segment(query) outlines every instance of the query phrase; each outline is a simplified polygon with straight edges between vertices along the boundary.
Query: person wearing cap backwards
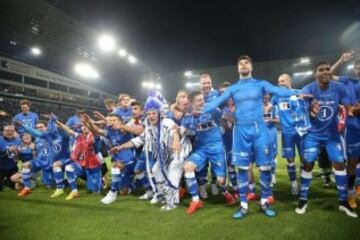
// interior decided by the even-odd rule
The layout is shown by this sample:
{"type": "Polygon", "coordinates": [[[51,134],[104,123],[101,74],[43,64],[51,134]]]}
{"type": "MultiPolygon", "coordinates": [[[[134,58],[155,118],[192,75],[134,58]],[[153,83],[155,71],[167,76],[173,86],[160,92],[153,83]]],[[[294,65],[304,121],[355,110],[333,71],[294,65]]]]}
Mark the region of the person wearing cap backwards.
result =
{"type": "Polygon", "coordinates": [[[180,135],[176,130],[176,125],[173,120],[162,116],[164,114],[163,109],[166,104],[156,96],[149,96],[145,104],[145,112],[147,116],[145,123],[145,130],[141,135],[130,140],[130,141],[111,150],[116,152],[127,148],[138,147],[144,144],[144,151],[148,161],[145,163],[152,186],[155,193],[151,201],[152,205],[158,203],[165,199],[166,204],[161,207],[162,211],[174,210],[179,202],[179,186],[183,170],[183,163],[185,158],[191,150],[191,143],[186,139],[180,139],[180,135]]]}
{"type": "Polygon", "coordinates": [[[264,121],[262,103],[266,92],[277,95],[287,97],[295,94],[293,91],[276,87],[266,81],[253,78],[252,73],[253,68],[251,58],[245,55],[239,57],[237,64],[240,80],[227,88],[221,96],[206,104],[202,111],[205,113],[210,113],[223,104],[231,97],[235,105],[235,121],[233,145],[233,163],[237,169],[238,186],[240,198],[240,206],[233,216],[236,219],[243,219],[248,213],[248,202],[246,197],[249,183],[248,176],[248,171],[252,157],[254,154],[256,164],[260,169],[261,195],[261,210],[266,216],[273,217],[277,215],[267,202],[267,198],[271,189],[271,168],[270,145],[270,140],[269,133],[264,121]]]}

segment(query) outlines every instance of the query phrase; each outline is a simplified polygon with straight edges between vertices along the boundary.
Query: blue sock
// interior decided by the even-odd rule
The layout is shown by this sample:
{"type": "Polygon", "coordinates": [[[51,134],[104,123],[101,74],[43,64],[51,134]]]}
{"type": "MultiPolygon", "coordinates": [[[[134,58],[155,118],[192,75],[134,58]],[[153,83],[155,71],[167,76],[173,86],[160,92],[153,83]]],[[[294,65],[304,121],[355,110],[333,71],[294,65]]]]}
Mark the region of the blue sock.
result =
{"type": "Polygon", "coordinates": [[[227,188],[226,183],[222,185],[218,184],[220,185],[218,185],[221,193],[223,196],[226,192],[227,194],[227,188]]]}
{"type": "Polygon", "coordinates": [[[256,194],[256,184],[254,182],[250,182],[252,183],[249,183],[248,192],[255,194],[256,194]]]}
{"type": "Polygon", "coordinates": [[[119,187],[120,187],[121,179],[121,173],[119,168],[111,168],[111,172],[112,176],[111,186],[110,190],[113,192],[117,192],[119,187]]]}
{"type": "Polygon", "coordinates": [[[216,174],[212,171],[211,172],[212,176],[211,174],[211,184],[217,184],[217,178],[216,174]]]}
{"type": "Polygon", "coordinates": [[[303,169],[301,173],[300,184],[300,190],[299,199],[302,200],[308,200],[308,194],[311,183],[312,177],[312,171],[308,172],[304,170],[303,169]]]}
{"type": "Polygon", "coordinates": [[[261,203],[262,205],[266,203],[267,199],[271,191],[271,171],[262,171],[261,169],[260,173],[260,177],[261,195],[261,203]]]}
{"type": "Polygon", "coordinates": [[[207,177],[208,173],[207,175],[208,168],[206,166],[205,168],[198,172],[196,172],[196,179],[199,186],[201,186],[207,184],[207,177]]]}
{"type": "Polygon", "coordinates": [[[237,183],[240,200],[242,206],[245,207],[247,206],[247,196],[249,184],[248,175],[248,170],[238,169],[237,174],[237,183]]]}
{"type": "Polygon", "coordinates": [[[65,167],[65,169],[69,186],[72,191],[77,191],[77,189],[76,178],[77,178],[73,168],[71,165],[69,165],[65,167]]]}
{"type": "Polygon", "coordinates": [[[228,169],[228,173],[230,180],[232,186],[234,191],[237,191],[237,180],[236,173],[235,169],[231,166],[229,166],[228,169]]]}
{"type": "Polygon", "coordinates": [[[64,187],[64,172],[63,172],[61,167],[53,167],[54,176],[56,184],[56,188],[59,189],[63,189],[64,187]]]}
{"type": "MultiPolygon", "coordinates": [[[[277,162],[276,156],[275,156],[271,166],[271,174],[275,175],[277,162]]],[[[296,176],[295,174],[295,178],[296,180],[296,176]]]]}
{"type": "Polygon", "coordinates": [[[30,189],[31,187],[30,179],[31,175],[31,169],[27,169],[23,168],[21,173],[22,175],[23,183],[25,188],[30,189]]]}
{"type": "Polygon", "coordinates": [[[91,176],[92,191],[95,193],[99,193],[102,187],[101,180],[101,168],[97,168],[95,169],[89,169],[87,172],[87,176],[91,176]]]}
{"type": "Polygon", "coordinates": [[[142,187],[147,190],[151,190],[151,188],[148,177],[147,176],[143,171],[142,173],[141,173],[136,176],[142,187]]]}
{"type": "Polygon", "coordinates": [[[358,186],[360,186],[360,164],[359,162],[356,166],[356,177],[355,184],[356,188],[358,186]]]}
{"type": "Polygon", "coordinates": [[[186,172],[185,175],[186,183],[188,190],[192,196],[192,200],[194,201],[198,201],[199,199],[198,187],[194,172],[186,172]]]}
{"type": "Polygon", "coordinates": [[[296,168],[295,163],[287,163],[287,169],[289,177],[291,181],[292,182],[296,181],[296,168]]]}
{"type": "Polygon", "coordinates": [[[348,194],[347,193],[347,186],[348,178],[346,172],[346,170],[340,170],[342,171],[335,170],[334,174],[335,176],[335,180],[337,187],[339,198],[340,201],[347,201],[348,194]]]}

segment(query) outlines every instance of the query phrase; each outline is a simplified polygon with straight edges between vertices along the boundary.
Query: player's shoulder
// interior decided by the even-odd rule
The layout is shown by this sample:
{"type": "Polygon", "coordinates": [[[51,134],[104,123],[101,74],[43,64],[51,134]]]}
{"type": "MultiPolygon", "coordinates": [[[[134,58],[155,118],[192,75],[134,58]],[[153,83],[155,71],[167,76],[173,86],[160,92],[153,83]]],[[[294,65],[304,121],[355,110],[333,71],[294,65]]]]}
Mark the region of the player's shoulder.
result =
{"type": "Polygon", "coordinates": [[[302,91],[307,90],[311,90],[315,89],[317,85],[316,81],[313,81],[305,85],[302,89],[302,91]]]}

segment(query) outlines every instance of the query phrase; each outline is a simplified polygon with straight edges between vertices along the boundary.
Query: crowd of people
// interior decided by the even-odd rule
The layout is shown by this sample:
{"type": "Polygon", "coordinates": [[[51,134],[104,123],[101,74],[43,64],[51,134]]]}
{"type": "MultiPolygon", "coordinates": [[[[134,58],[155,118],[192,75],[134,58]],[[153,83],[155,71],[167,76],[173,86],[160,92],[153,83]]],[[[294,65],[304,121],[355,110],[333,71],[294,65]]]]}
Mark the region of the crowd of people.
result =
{"type": "MultiPolygon", "coordinates": [[[[41,183],[56,190],[49,196],[53,198],[63,196],[65,187],[71,189],[65,200],[73,200],[80,197],[77,184],[79,177],[85,181],[87,190],[95,194],[108,190],[107,194],[99,201],[103,204],[112,204],[120,194],[131,194],[134,190],[143,191],[140,200],[150,200],[151,204],[160,204],[162,211],[174,210],[188,191],[192,198],[186,212],[191,215],[204,206],[201,202],[208,198],[207,187],[209,180],[212,195],[222,194],[227,205],[241,203],[233,215],[234,219],[243,219],[249,212],[248,201],[257,199],[255,191],[254,166],[259,168],[259,183],[261,191],[259,202],[260,209],[268,217],[276,217],[276,211],[271,207],[274,202],[273,188],[276,183],[277,144],[278,140],[277,125],[281,125],[282,156],[286,159],[289,178],[289,192],[300,199],[294,212],[301,215],[306,212],[314,162],[321,159],[320,167],[333,172],[338,193],[340,211],[351,217],[357,217],[357,197],[360,193],[360,60],[355,59],[354,68],[355,78],[347,76],[336,76],[338,66],[353,59],[353,53],[344,53],[332,67],[326,60],[314,65],[314,80],[300,90],[291,89],[291,75],[280,74],[277,87],[266,81],[253,78],[252,73],[253,67],[251,58],[245,55],[239,57],[237,64],[240,79],[232,84],[224,82],[215,91],[209,74],[201,74],[199,81],[201,90],[188,93],[183,90],[179,91],[173,104],[168,102],[159,91],[150,92],[145,103],[134,100],[127,94],[120,94],[117,103],[110,99],[104,101],[107,114],[94,112],[92,116],[80,109],[64,124],[55,113],[42,114],[40,118],[38,114],[30,111],[31,101],[23,100],[20,104],[21,112],[14,117],[11,123],[5,125],[0,141],[0,191],[6,185],[19,190],[18,197],[25,197],[35,191],[41,174],[41,183]],[[299,155],[301,170],[299,183],[295,164],[296,148],[299,155]],[[105,161],[109,156],[112,164],[109,170],[105,161]]],[[[329,183],[329,175],[325,173],[325,184],[329,183]]]]}

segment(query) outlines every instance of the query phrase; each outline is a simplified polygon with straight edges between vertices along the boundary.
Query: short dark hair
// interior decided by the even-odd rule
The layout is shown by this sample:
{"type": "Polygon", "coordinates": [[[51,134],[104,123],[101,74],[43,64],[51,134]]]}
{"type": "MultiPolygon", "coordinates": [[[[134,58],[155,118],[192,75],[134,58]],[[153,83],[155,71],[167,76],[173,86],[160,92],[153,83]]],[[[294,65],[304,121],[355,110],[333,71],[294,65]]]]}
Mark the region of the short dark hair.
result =
{"type": "Polygon", "coordinates": [[[354,63],[354,67],[358,65],[360,65],[360,59],[357,59],[354,63]]]}
{"type": "Polygon", "coordinates": [[[323,60],[318,62],[313,66],[313,69],[314,73],[315,73],[320,65],[330,65],[327,61],[323,60]]]}
{"type": "Polygon", "coordinates": [[[204,94],[200,91],[192,91],[189,95],[189,100],[192,102],[196,96],[198,96],[204,94]]]}
{"type": "Polygon", "coordinates": [[[114,101],[111,99],[105,99],[104,102],[104,104],[114,104],[114,101]]]}
{"type": "Polygon", "coordinates": [[[48,124],[46,120],[39,120],[36,124],[36,125],[39,124],[44,124],[42,125],[47,126],[47,124],[48,124]]]}
{"type": "Polygon", "coordinates": [[[133,106],[137,106],[141,109],[143,110],[144,108],[144,104],[143,103],[138,101],[135,101],[131,103],[132,108],[133,106]]]}
{"type": "Polygon", "coordinates": [[[27,99],[23,99],[25,100],[21,100],[19,104],[20,108],[22,105],[28,105],[29,109],[31,106],[31,102],[27,99]]]}
{"type": "Polygon", "coordinates": [[[246,59],[244,60],[248,60],[252,65],[252,59],[247,55],[241,55],[238,59],[237,63],[238,65],[240,61],[246,59]]]}
{"type": "Polygon", "coordinates": [[[114,113],[110,113],[106,116],[111,117],[115,117],[119,119],[119,121],[123,123],[123,119],[118,115],[114,113]]]}
{"type": "Polygon", "coordinates": [[[219,89],[224,88],[226,88],[230,86],[231,85],[230,82],[224,82],[220,84],[219,89]]]}
{"type": "Polygon", "coordinates": [[[83,109],[78,109],[76,112],[77,117],[78,116],[84,114],[85,114],[85,110],[83,109]]]}

